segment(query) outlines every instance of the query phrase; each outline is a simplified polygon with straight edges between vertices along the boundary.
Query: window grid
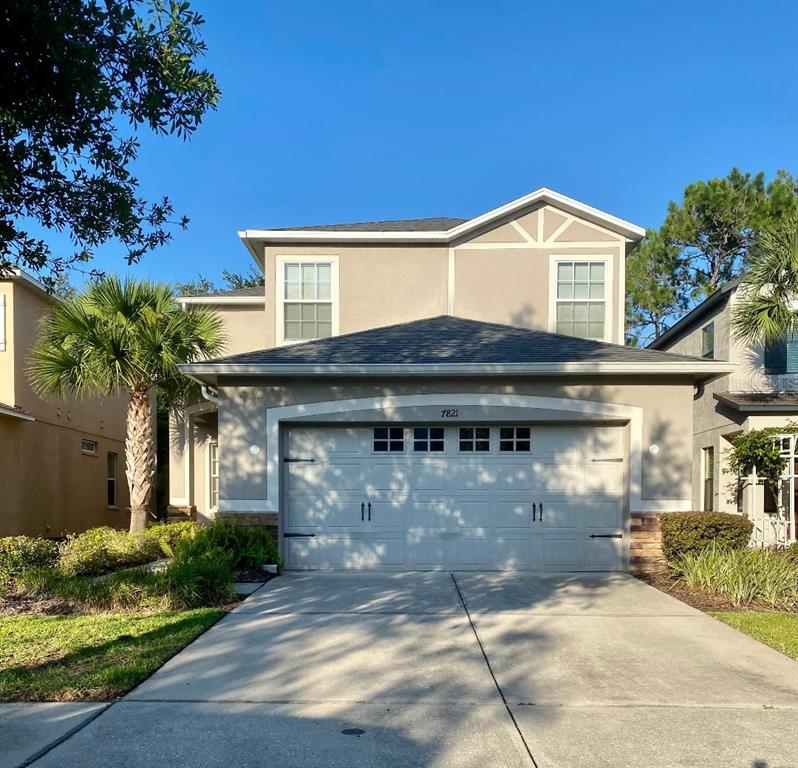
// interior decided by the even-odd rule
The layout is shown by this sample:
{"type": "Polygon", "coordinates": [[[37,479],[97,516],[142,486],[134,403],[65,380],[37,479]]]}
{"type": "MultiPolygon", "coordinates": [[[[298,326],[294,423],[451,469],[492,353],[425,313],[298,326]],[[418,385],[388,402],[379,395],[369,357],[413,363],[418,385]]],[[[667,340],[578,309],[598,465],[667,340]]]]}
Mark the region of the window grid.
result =
{"type": "Polygon", "coordinates": [[[413,430],[413,448],[414,452],[444,452],[444,427],[415,427],[413,430]]]}
{"type": "Polygon", "coordinates": [[[82,439],[81,444],[81,450],[84,454],[97,455],[98,445],[97,441],[88,439],[82,439]]]}
{"type": "Polygon", "coordinates": [[[702,358],[714,359],[714,323],[710,323],[702,329],[702,358]]]}
{"type": "Polygon", "coordinates": [[[606,261],[561,261],[556,263],[556,297],[555,301],[556,323],[556,331],[563,334],[589,338],[602,339],[606,338],[606,261]]]}
{"type": "Polygon", "coordinates": [[[490,452],[490,427],[461,427],[459,430],[459,452],[490,452]]]}
{"type": "Polygon", "coordinates": [[[106,474],[107,486],[107,505],[110,507],[118,507],[117,484],[117,453],[108,452],[107,455],[107,470],[106,474]]]}
{"type": "Polygon", "coordinates": [[[500,427],[499,432],[499,447],[501,452],[531,452],[531,427],[500,427]]]}
{"type": "Polygon", "coordinates": [[[404,452],[404,429],[400,427],[375,427],[373,430],[373,451],[376,453],[400,453],[404,452]]]}
{"type": "Polygon", "coordinates": [[[219,496],[219,470],[218,447],[218,443],[212,441],[209,445],[209,504],[211,508],[218,508],[219,496]]]}
{"type": "Polygon", "coordinates": [[[299,341],[330,337],[332,333],[332,264],[328,262],[288,262],[283,265],[284,337],[285,341],[299,341]]]}

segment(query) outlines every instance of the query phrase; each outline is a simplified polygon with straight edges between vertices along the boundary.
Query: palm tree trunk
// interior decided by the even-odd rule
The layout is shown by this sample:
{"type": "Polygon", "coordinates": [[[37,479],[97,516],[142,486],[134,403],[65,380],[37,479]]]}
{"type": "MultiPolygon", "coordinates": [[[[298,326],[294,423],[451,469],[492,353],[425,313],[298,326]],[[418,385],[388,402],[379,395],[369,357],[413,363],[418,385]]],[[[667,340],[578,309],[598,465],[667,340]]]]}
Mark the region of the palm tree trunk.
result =
{"type": "Polygon", "coordinates": [[[131,390],[127,411],[125,448],[126,452],[126,473],[129,487],[131,508],[130,527],[131,532],[142,530],[146,527],[147,517],[151,508],[151,501],[155,478],[156,466],[156,455],[150,394],[148,389],[131,390]]]}

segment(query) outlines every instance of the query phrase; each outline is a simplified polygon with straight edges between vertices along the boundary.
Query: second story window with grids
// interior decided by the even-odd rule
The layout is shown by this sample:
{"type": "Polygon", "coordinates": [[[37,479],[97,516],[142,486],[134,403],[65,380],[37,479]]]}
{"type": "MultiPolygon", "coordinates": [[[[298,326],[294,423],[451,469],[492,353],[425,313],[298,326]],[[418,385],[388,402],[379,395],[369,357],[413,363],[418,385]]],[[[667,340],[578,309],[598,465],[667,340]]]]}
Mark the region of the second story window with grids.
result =
{"type": "Polygon", "coordinates": [[[608,339],[607,324],[609,313],[607,309],[606,262],[602,260],[578,261],[556,261],[555,312],[555,328],[557,333],[586,338],[603,340],[608,339]]]}
{"type": "Polygon", "coordinates": [[[331,337],[333,333],[333,265],[329,262],[302,262],[284,262],[283,269],[283,336],[285,341],[303,341],[331,337]]]}
{"type": "Polygon", "coordinates": [[[712,322],[703,327],[701,336],[702,340],[702,358],[714,359],[715,343],[714,322],[712,322]]]}
{"type": "Polygon", "coordinates": [[[765,349],[765,370],[767,374],[774,375],[794,374],[798,373],[798,334],[794,334],[779,342],[768,344],[765,349]]]}

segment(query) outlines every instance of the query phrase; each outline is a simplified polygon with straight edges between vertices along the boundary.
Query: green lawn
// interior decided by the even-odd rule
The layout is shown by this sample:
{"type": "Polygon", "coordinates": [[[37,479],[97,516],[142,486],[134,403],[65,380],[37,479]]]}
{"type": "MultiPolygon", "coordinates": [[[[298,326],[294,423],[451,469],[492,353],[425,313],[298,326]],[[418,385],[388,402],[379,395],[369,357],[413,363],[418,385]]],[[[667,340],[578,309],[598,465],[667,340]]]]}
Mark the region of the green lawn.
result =
{"type": "Polygon", "coordinates": [[[148,676],[179,650],[217,621],[224,614],[220,609],[202,608],[187,611],[140,614],[116,614],[42,617],[14,616],[0,619],[0,701],[42,701],[107,700],[122,695],[148,676]]]}
{"type": "Polygon", "coordinates": [[[784,654],[798,660],[798,614],[782,612],[712,612],[710,615],[770,646],[784,654]]]}

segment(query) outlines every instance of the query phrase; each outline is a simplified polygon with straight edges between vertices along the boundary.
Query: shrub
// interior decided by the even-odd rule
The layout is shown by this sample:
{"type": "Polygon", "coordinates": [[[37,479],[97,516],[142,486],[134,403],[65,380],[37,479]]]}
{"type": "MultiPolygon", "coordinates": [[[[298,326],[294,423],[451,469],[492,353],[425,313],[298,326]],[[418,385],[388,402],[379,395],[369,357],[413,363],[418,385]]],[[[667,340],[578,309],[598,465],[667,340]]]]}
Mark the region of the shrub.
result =
{"type": "Polygon", "coordinates": [[[753,523],[746,518],[735,514],[721,513],[696,512],[692,513],[672,513],[660,515],[663,553],[669,562],[674,562],[684,555],[699,552],[711,545],[715,544],[720,548],[739,548],[747,546],[753,529],[753,523]]]}
{"type": "Polygon", "coordinates": [[[233,567],[243,567],[258,568],[264,564],[281,564],[276,544],[270,533],[265,528],[245,526],[220,520],[216,520],[211,526],[203,530],[215,545],[231,553],[233,557],[232,563],[233,567]]]}
{"type": "Polygon", "coordinates": [[[120,568],[138,565],[155,560],[162,556],[161,540],[156,536],[147,536],[140,534],[132,534],[107,527],[102,527],[89,530],[79,535],[70,537],[62,544],[57,567],[66,575],[75,576],[97,576],[120,568]]]}
{"type": "Polygon", "coordinates": [[[189,521],[184,521],[175,523],[158,523],[151,526],[139,533],[133,535],[141,537],[145,541],[154,540],[158,542],[162,555],[171,555],[171,552],[179,540],[186,536],[192,535],[197,529],[197,524],[189,521]]]}
{"type": "Polygon", "coordinates": [[[210,534],[210,529],[202,529],[195,532],[194,536],[182,538],[176,543],[172,560],[164,573],[165,580],[174,601],[187,608],[224,603],[233,597],[232,580],[235,554],[217,545],[210,534]]]}
{"type": "Polygon", "coordinates": [[[58,555],[58,546],[56,542],[46,539],[23,536],[0,538],[0,580],[4,581],[12,579],[27,569],[52,566],[56,562],[58,555]]]}
{"type": "Polygon", "coordinates": [[[674,568],[688,586],[727,596],[737,606],[746,603],[765,603],[774,608],[794,610],[798,607],[798,565],[780,554],[769,550],[741,548],[734,549],[724,548],[715,543],[698,553],[689,552],[682,555],[674,562],[674,568]]]}
{"type": "Polygon", "coordinates": [[[782,551],[782,556],[783,556],[798,565],[798,542],[793,542],[782,551]]]}

